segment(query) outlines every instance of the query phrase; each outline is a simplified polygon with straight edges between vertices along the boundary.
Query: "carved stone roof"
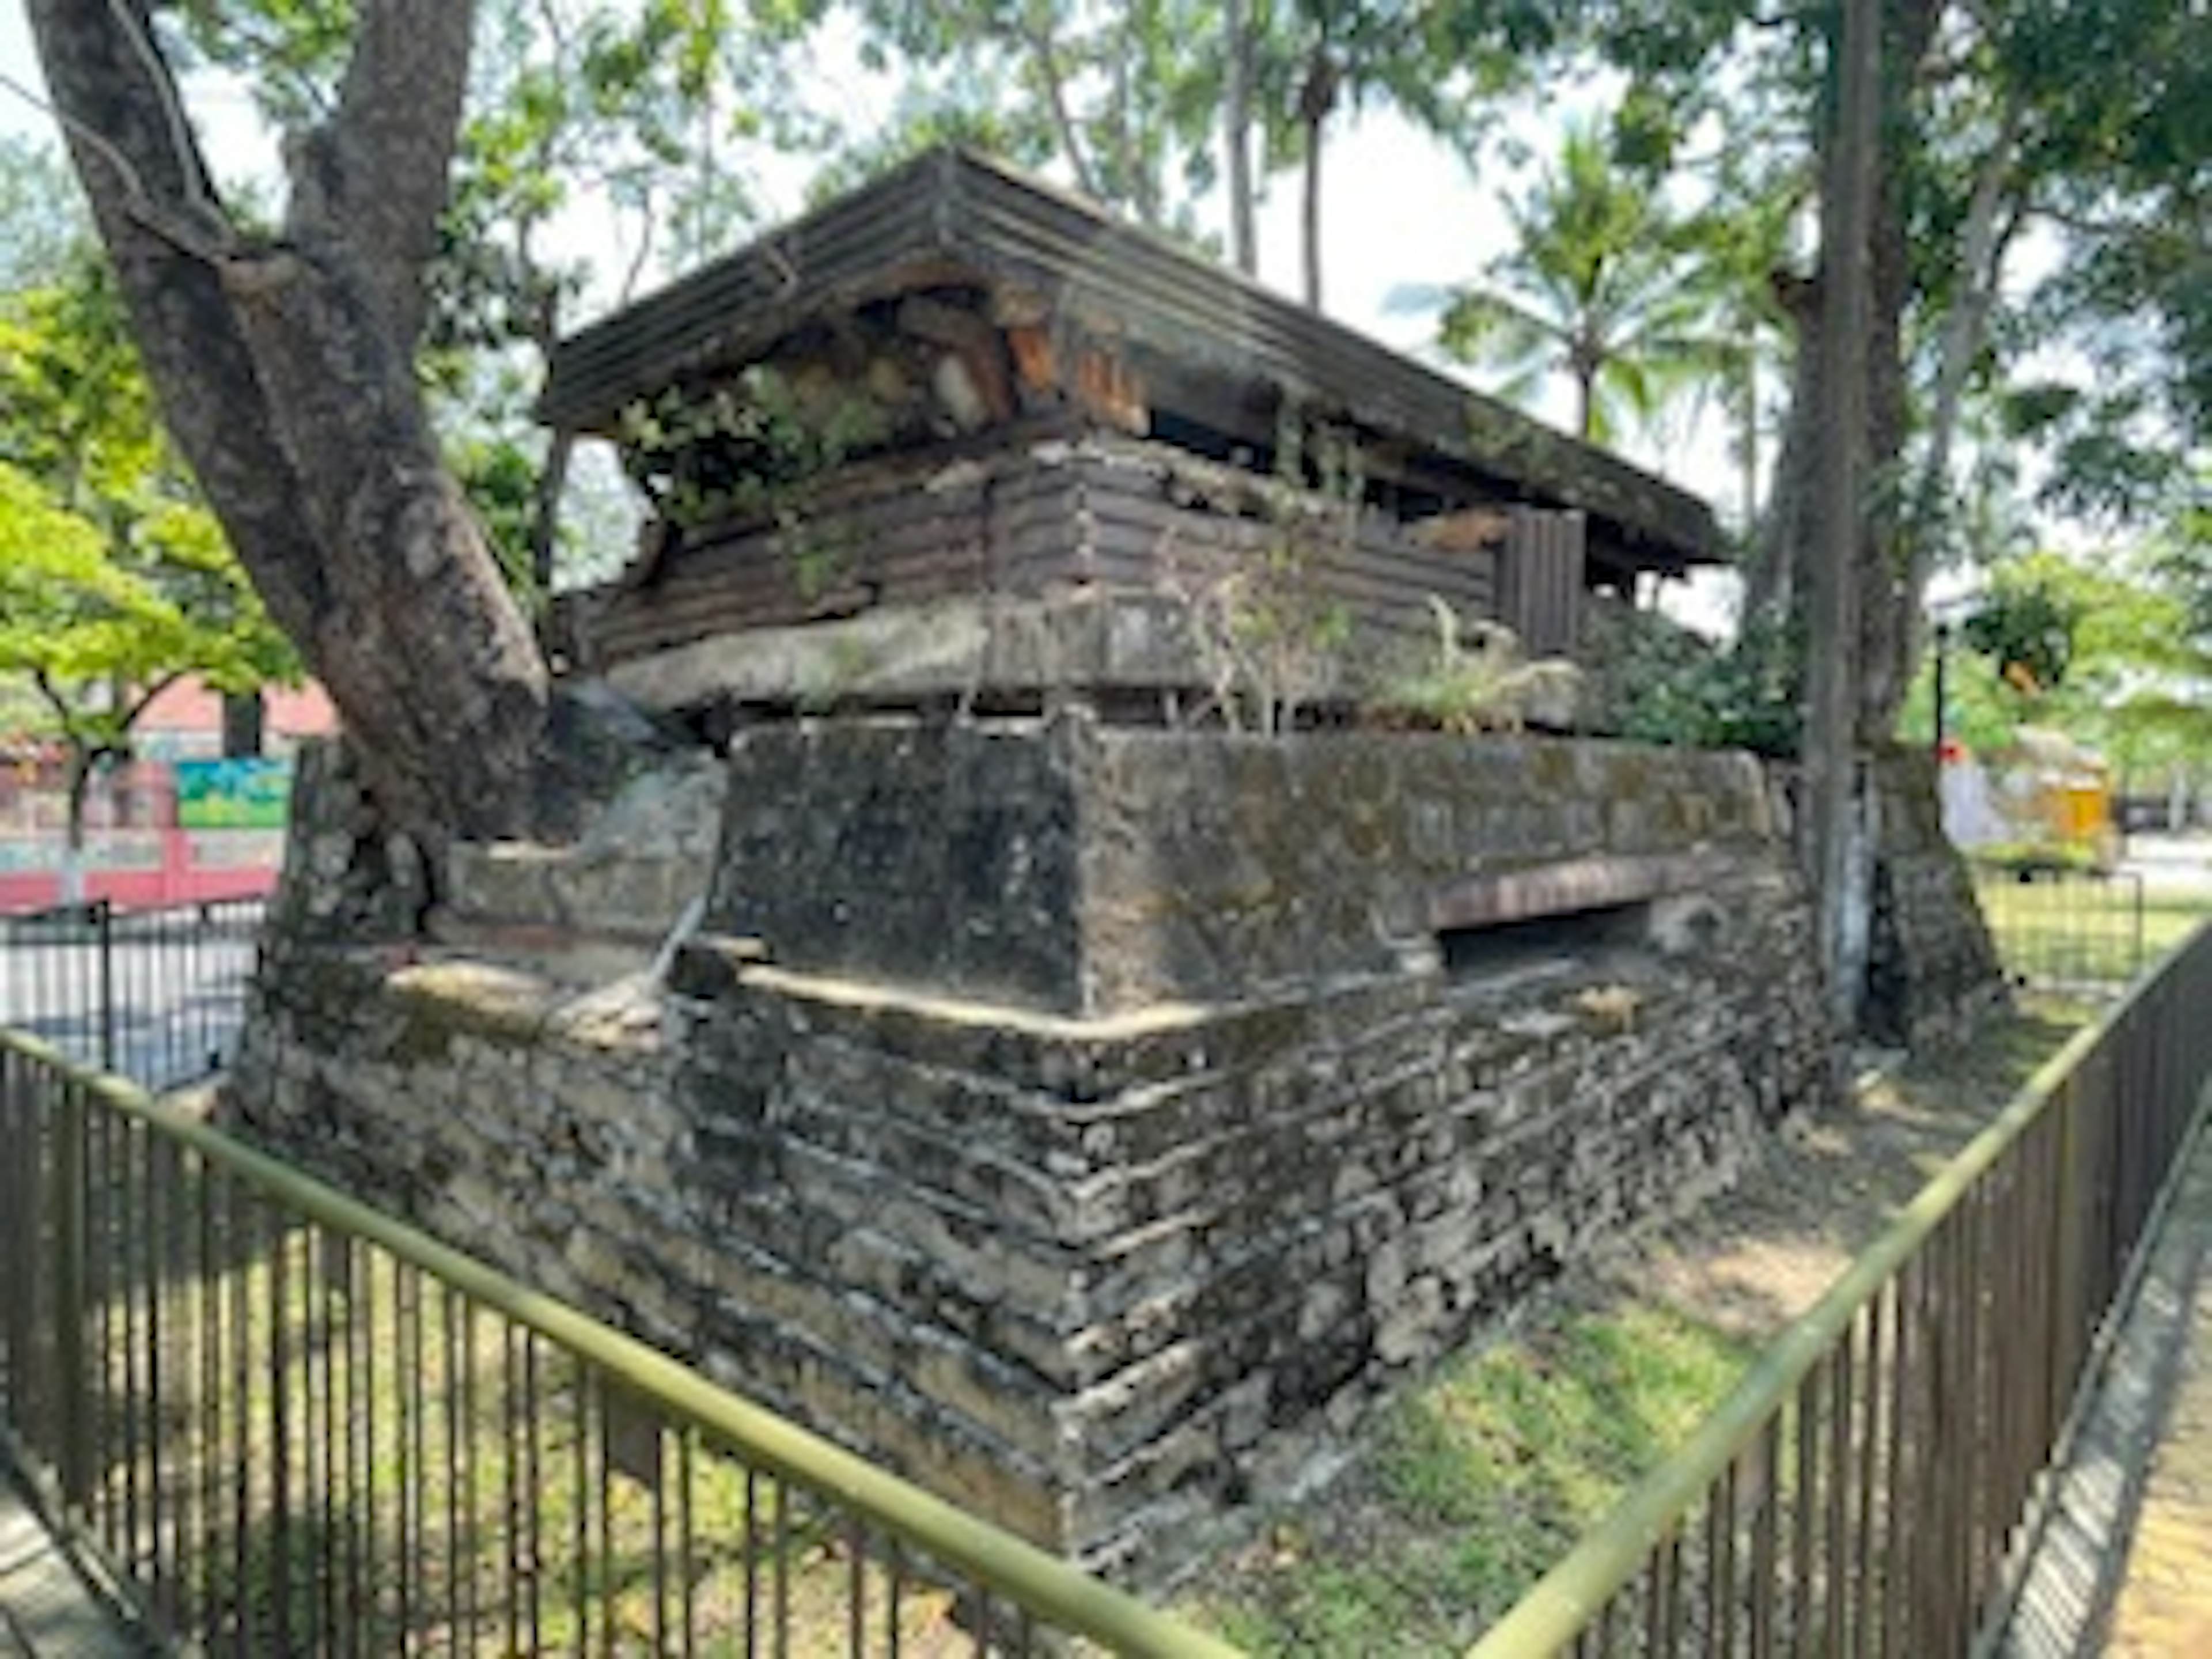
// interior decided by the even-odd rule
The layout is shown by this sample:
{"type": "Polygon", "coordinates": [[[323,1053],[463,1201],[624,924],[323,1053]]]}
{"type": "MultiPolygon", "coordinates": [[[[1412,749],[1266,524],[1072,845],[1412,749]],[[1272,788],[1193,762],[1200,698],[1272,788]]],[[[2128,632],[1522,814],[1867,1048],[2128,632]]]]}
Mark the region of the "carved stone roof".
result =
{"type": "MultiPolygon", "coordinates": [[[[556,428],[613,434],[625,406],[677,385],[695,386],[761,359],[800,329],[907,296],[952,290],[976,293],[994,324],[1103,344],[1110,359],[1103,398],[1109,419],[1174,441],[1177,431],[1199,430],[1266,447],[1285,403],[1349,426],[1381,469],[1435,497],[1441,509],[1488,498],[1584,510],[1632,565],[1673,570],[1725,557],[1714,516],[1704,501],[1604,451],[1577,441],[1158,236],[1115,220],[1095,205],[963,149],[936,149],[570,337],[554,353],[539,413],[556,428]]],[[[1085,377],[1089,348],[1068,379],[1085,377]]]]}

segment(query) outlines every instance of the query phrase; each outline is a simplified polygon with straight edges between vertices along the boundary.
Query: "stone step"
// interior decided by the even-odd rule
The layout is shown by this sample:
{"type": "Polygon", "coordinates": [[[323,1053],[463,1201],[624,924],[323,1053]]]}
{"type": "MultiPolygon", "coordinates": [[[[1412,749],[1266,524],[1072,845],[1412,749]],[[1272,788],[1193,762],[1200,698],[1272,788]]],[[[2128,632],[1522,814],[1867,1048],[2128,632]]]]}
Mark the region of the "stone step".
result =
{"type": "Polygon", "coordinates": [[[454,845],[448,854],[445,908],[459,921],[658,940],[665,937],[690,903],[707,891],[712,860],[706,857],[596,854],[519,842],[454,845]]]}
{"type": "Polygon", "coordinates": [[[713,874],[726,786],[722,761],[702,752],[680,757],[627,779],[579,840],[564,845],[520,841],[456,843],[447,850],[441,900],[454,917],[468,922],[545,927],[659,945],[691,904],[704,896],[713,874]]]}
{"type": "Polygon", "coordinates": [[[471,958],[520,969],[567,987],[598,985],[644,970],[653,963],[666,937],[662,931],[585,929],[550,923],[490,920],[459,914],[444,906],[433,908],[426,920],[430,939],[439,945],[471,958]]]}

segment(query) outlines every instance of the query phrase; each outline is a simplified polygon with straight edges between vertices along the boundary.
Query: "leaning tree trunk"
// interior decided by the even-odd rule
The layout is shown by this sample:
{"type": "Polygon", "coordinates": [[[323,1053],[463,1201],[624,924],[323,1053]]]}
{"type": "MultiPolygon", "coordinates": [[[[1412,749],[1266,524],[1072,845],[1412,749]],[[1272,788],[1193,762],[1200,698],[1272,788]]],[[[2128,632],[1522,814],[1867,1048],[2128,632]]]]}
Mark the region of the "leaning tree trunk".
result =
{"type": "Polygon", "coordinates": [[[1758,520],[1760,459],[1759,426],[1759,373],[1756,340],[1746,343],[1741,380],[1736,391],[1741,402],[1741,434],[1740,459],[1741,506],[1744,534],[1747,538],[1754,532],[1758,520]]]}
{"type": "Polygon", "coordinates": [[[331,117],[287,147],[292,196],[281,234],[267,239],[238,234],[222,210],[142,7],[99,0],[31,0],[31,15],[48,81],[167,422],[267,607],[330,693],[382,805],[398,824],[429,836],[510,833],[530,825],[550,696],[543,659],[441,453],[414,380],[414,354],[424,313],[420,272],[432,252],[465,92],[473,7],[451,0],[386,0],[361,8],[352,58],[331,117]]]}
{"type": "Polygon", "coordinates": [[[1743,606],[1745,620],[1783,628],[1793,619],[1803,599],[1807,550],[1817,544],[1820,528],[1813,477],[1826,428],[1822,368],[1816,332],[1820,301],[1820,283],[1778,274],[1773,283],[1775,297],[1788,322],[1793,342],[1790,392],[1788,414],[1763,516],[1753,532],[1743,606]]]}

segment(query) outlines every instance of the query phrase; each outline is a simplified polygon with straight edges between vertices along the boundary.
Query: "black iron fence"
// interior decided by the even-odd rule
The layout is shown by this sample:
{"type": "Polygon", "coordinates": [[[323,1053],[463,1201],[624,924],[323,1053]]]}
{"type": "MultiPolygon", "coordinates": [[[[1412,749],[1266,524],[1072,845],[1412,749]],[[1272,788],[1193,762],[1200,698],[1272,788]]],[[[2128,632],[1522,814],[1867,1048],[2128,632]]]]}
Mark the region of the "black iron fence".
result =
{"type": "Polygon", "coordinates": [[[1585,1538],[1474,1650],[1474,1659],[1532,1659],[1540,1654],[1963,1656],[2003,1600],[2008,1575],[2041,1480],[2124,1292],[2148,1224],[2197,1125],[2212,1052],[2212,929],[2202,927],[2047,1066],[1755,1366],[1688,1443],[1585,1538]]]}
{"type": "Polygon", "coordinates": [[[222,1068],[234,1054],[265,909],[264,900],[247,897],[141,909],[119,908],[105,900],[0,917],[0,1024],[41,1037],[75,1060],[124,1074],[154,1090],[183,1085],[222,1068]]]}
{"type": "Polygon", "coordinates": [[[999,1655],[1107,1650],[1139,1655],[1228,1656],[1235,1650],[738,1396],[699,1374],[111,1079],[89,1075],[42,1043],[0,1031],[0,1448],[30,1472],[46,1512],[124,1589],[155,1637],[210,1654],[999,1655]]]}
{"type": "Polygon", "coordinates": [[[1978,861],[1972,866],[1976,891],[2006,973],[2018,982],[2039,988],[2094,994],[2116,991],[2131,982],[2148,964],[2157,948],[2148,930],[2151,916],[2142,876],[2130,872],[2106,872],[2087,868],[2030,866],[1978,861]]]}

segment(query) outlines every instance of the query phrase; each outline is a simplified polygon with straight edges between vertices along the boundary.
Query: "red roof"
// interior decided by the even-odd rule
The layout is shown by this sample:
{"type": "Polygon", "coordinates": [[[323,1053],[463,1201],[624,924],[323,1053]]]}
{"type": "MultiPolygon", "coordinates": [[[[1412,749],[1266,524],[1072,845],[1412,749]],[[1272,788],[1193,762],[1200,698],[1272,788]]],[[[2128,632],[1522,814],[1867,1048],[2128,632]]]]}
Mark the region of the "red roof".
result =
{"type": "MultiPolygon", "coordinates": [[[[196,678],[186,678],[173,684],[155,697],[136,723],[138,732],[221,732],[222,724],[221,696],[196,678]]],[[[296,738],[331,734],[337,726],[336,711],[319,684],[311,680],[297,690],[276,686],[264,688],[264,726],[268,732],[296,738]]]]}

